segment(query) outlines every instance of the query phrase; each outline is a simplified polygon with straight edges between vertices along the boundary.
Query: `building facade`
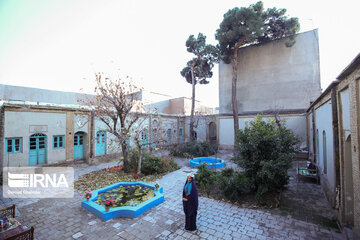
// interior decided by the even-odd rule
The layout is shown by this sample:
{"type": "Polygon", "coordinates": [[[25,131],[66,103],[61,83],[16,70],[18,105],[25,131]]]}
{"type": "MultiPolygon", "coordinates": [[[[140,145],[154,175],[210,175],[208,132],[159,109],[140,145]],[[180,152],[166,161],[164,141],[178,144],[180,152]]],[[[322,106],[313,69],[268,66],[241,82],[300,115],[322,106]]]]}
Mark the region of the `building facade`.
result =
{"type": "MultiPolygon", "coordinates": [[[[291,47],[286,47],[285,43],[288,39],[281,39],[258,45],[247,46],[239,49],[238,69],[237,78],[237,101],[239,117],[239,126],[243,127],[245,121],[251,120],[258,114],[265,114],[266,117],[273,117],[275,115],[287,121],[287,125],[300,137],[302,146],[306,147],[306,110],[309,106],[321,93],[320,82],[319,57],[318,31],[316,30],[306,32],[296,35],[296,43],[291,47]]],[[[224,148],[231,148],[234,142],[232,116],[232,103],[231,99],[232,79],[232,69],[231,64],[220,63],[219,66],[219,119],[218,123],[219,127],[219,145],[224,148]]]]}
{"type": "Polygon", "coordinates": [[[354,60],[345,68],[337,78],[315,101],[310,107],[307,112],[308,132],[308,142],[311,158],[317,165],[320,171],[321,182],[323,187],[330,202],[337,211],[340,222],[345,226],[353,227],[354,240],[360,238],[360,165],[359,156],[360,144],[359,140],[360,132],[360,105],[359,101],[360,97],[359,85],[360,77],[360,54],[358,54],[354,60]]]}
{"type": "MultiPolygon", "coordinates": [[[[0,85],[0,142],[1,146],[0,151],[1,164],[3,167],[10,166],[35,166],[47,164],[57,164],[62,162],[83,159],[90,162],[93,157],[121,152],[120,145],[114,136],[108,132],[105,124],[88,107],[80,105],[82,101],[94,97],[93,95],[82,95],[77,93],[59,92],[50,90],[2,85],[0,85]],[[33,101],[41,98],[42,101],[33,101]],[[65,103],[60,103],[63,98],[65,103]]],[[[183,143],[189,140],[189,116],[183,114],[185,104],[176,104],[176,110],[183,109],[181,114],[159,112],[153,113],[142,113],[140,121],[141,125],[135,124],[133,128],[141,131],[140,138],[144,148],[165,147],[183,143]]],[[[195,116],[195,129],[199,141],[211,140],[208,125],[212,123],[210,130],[214,133],[215,116],[199,114],[195,116]]],[[[153,105],[157,105],[156,100],[162,101],[168,95],[140,92],[138,101],[142,101],[142,98],[151,99],[153,105]]],[[[212,142],[216,144],[216,135],[212,134],[212,142]]],[[[184,99],[175,99],[176,103],[180,102],[185,103],[184,99]]],[[[129,141],[130,147],[135,147],[135,142],[129,141]]],[[[173,99],[168,99],[167,103],[171,103],[173,99]]]]}

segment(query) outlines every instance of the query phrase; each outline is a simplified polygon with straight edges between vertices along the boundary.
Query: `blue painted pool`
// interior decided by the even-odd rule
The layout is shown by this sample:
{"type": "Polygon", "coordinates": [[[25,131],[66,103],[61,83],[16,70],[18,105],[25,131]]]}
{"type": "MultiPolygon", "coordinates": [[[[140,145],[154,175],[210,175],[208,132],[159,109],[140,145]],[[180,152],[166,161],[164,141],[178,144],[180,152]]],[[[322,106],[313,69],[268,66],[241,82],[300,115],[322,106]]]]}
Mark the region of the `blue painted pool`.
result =
{"type": "Polygon", "coordinates": [[[126,217],[135,218],[143,213],[148,210],[164,201],[163,189],[161,186],[156,192],[154,186],[155,185],[139,181],[137,182],[119,182],[109,186],[96,190],[91,191],[93,194],[89,201],[86,200],[82,201],[81,206],[85,209],[96,215],[96,216],[105,221],[113,218],[122,217],[126,217]],[[141,185],[142,187],[146,187],[154,189],[154,197],[144,202],[143,202],[136,206],[126,206],[110,208],[108,212],[105,211],[105,207],[94,202],[98,197],[99,194],[112,189],[117,188],[121,186],[131,186],[134,185],[141,185]]]}
{"type": "Polygon", "coordinates": [[[190,161],[190,166],[195,167],[196,167],[204,163],[208,164],[207,165],[207,168],[221,168],[225,166],[225,161],[221,159],[217,158],[209,157],[199,157],[201,158],[196,158],[188,160],[190,161]]]}

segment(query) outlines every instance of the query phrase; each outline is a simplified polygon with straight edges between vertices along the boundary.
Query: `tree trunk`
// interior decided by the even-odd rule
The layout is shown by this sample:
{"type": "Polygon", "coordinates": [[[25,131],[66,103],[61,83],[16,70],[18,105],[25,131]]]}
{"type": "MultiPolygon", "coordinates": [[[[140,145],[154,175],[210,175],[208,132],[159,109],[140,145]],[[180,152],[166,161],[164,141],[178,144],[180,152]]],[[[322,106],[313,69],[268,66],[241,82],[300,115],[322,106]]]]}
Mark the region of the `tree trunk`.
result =
{"type": "Polygon", "coordinates": [[[128,173],[130,171],[128,162],[128,158],[127,145],[126,143],[122,143],[121,145],[122,149],[122,154],[124,159],[123,160],[123,168],[124,172],[128,173]]]}
{"type": "Polygon", "coordinates": [[[191,108],[190,125],[190,135],[191,141],[193,141],[195,140],[194,127],[194,118],[195,100],[195,84],[194,69],[192,66],[191,70],[192,82],[192,103],[191,108]]]}
{"type": "Polygon", "coordinates": [[[236,139],[238,129],[239,129],[238,119],[238,115],[237,96],[237,75],[238,67],[237,54],[233,54],[235,55],[232,61],[232,105],[234,124],[234,149],[236,149],[237,143],[237,137],[236,139]]]}
{"type": "Polygon", "coordinates": [[[139,159],[138,163],[137,174],[140,175],[141,173],[141,166],[142,158],[142,154],[141,145],[139,148],[139,159]]]}

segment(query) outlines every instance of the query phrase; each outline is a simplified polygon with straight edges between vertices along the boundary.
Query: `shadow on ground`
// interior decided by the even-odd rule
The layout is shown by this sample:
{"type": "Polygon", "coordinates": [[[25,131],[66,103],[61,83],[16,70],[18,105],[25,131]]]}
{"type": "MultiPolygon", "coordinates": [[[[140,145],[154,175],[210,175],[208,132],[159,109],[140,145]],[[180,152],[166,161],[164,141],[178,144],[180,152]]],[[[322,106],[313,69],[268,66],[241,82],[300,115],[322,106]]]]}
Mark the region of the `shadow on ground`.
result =
{"type": "Polygon", "coordinates": [[[293,163],[292,168],[287,171],[290,177],[289,183],[286,187],[281,196],[280,208],[271,210],[271,212],[283,215],[290,215],[296,219],[308,222],[322,225],[325,227],[338,229],[338,225],[336,219],[335,212],[328,201],[320,184],[317,184],[316,180],[297,176],[296,171],[296,166],[306,166],[306,161],[302,160],[294,160],[293,163]]]}

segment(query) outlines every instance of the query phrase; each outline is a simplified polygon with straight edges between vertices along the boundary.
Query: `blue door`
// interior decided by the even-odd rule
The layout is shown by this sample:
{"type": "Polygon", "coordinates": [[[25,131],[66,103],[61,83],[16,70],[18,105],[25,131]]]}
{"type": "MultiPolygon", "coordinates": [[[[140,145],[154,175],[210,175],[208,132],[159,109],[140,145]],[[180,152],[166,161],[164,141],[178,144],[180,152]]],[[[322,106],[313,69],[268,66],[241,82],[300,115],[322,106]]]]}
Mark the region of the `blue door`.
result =
{"type": "Polygon", "coordinates": [[[85,145],[85,135],[82,133],[76,133],[74,136],[74,159],[83,159],[85,154],[84,155],[85,145]]]}
{"type": "Polygon", "coordinates": [[[183,141],[183,129],[181,128],[179,128],[179,143],[182,143],[183,141]]]}
{"type": "Polygon", "coordinates": [[[102,131],[98,131],[97,133],[96,140],[96,154],[97,156],[106,154],[106,132],[102,131]]]}
{"type": "Polygon", "coordinates": [[[148,144],[147,129],[146,129],[142,131],[141,134],[141,140],[142,148],[146,148],[148,147],[147,142],[148,144]]]}
{"type": "Polygon", "coordinates": [[[157,137],[158,139],[157,134],[157,128],[153,128],[152,133],[152,147],[156,147],[157,145],[158,140],[157,137]]]}
{"type": "Polygon", "coordinates": [[[47,139],[46,135],[38,133],[39,134],[34,134],[30,136],[29,141],[29,166],[33,166],[46,163],[47,153],[47,139]]]}
{"type": "Polygon", "coordinates": [[[168,129],[167,132],[168,144],[172,144],[172,138],[171,129],[168,129]]]}

